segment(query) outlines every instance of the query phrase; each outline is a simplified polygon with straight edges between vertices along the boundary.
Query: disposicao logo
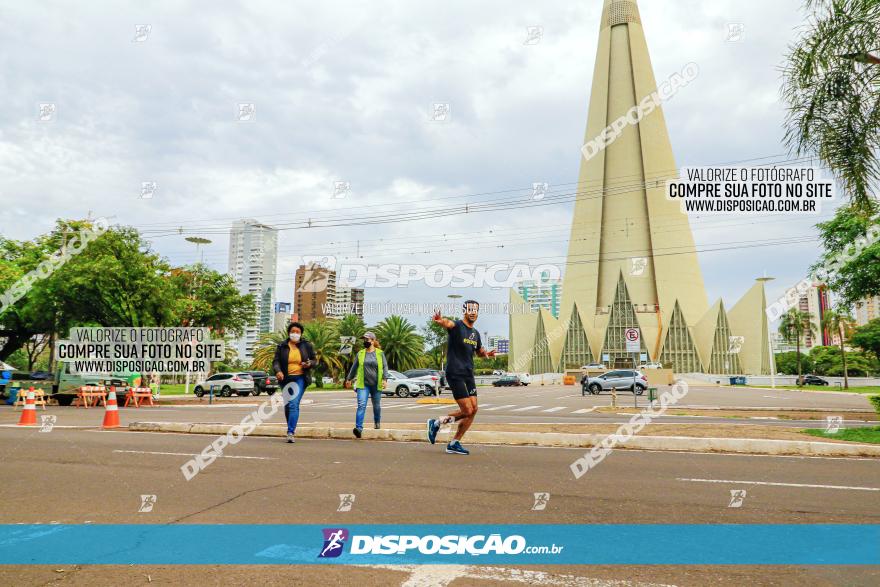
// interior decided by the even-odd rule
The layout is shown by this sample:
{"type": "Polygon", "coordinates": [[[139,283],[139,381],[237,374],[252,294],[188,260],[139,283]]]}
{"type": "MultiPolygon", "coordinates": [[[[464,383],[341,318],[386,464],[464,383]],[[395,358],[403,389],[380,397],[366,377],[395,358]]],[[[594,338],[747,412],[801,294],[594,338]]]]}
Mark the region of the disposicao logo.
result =
{"type": "Polygon", "coordinates": [[[342,553],[344,549],[344,545],[349,536],[348,530],[344,528],[328,528],[322,530],[324,538],[323,547],[317,558],[332,558],[339,557],[342,553]]]}

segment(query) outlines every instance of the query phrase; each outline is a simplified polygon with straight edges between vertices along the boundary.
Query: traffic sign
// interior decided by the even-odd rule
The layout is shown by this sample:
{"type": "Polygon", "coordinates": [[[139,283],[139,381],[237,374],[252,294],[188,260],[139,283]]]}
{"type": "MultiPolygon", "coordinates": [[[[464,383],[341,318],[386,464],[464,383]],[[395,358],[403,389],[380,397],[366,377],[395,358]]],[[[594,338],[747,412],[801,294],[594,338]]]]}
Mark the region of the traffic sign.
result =
{"type": "Polygon", "coordinates": [[[633,328],[629,328],[625,330],[626,350],[628,352],[635,353],[639,352],[641,347],[640,342],[640,330],[633,328]]]}

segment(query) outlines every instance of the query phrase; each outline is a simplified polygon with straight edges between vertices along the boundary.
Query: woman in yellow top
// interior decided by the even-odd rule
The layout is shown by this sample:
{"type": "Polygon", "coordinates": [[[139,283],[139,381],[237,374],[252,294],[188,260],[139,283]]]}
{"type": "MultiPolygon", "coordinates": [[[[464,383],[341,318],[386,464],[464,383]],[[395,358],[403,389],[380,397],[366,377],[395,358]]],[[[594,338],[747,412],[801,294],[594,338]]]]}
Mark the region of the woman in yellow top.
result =
{"type": "Polygon", "coordinates": [[[299,415],[300,403],[306,389],[311,383],[310,369],[315,365],[315,353],[312,344],[302,337],[303,331],[303,325],[297,322],[293,322],[288,327],[288,340],[279,344],[276,350],[273,362],[273,368],[287,400],[285,406],[285,414],[287,422],[287,443],[295,443],[294,437],[299,415]]]}

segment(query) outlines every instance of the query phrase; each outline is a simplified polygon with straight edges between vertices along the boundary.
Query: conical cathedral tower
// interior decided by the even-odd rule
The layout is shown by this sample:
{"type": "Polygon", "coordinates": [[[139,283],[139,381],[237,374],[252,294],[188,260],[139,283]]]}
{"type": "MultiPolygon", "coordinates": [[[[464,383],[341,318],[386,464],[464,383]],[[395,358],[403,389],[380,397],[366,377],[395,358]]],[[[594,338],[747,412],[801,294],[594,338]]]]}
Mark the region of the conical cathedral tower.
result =
{"type": "MultiPolygon", "coordinates": [[[[633,112],[658,92],[637,3],[633,0],[604,0],[584,144],[580,167],[577,199],[574,210],[559,320],[540,320],[545,339],[534,343],[550,351],[556,372],[578,367],[593,361],[612,362],[620,358],[633,358],[626,350],[624,333],[629,327],[640,330],[642,351],[652,361],[666,360],[674,370],[684,372],[709,368],[692,330],[710,309],[688,219],[676,203],[665,198],[665,179],[676,176],[677,170],[662,109],[659,105],[636,122],[633,112]],[[604,148],[594,148],[608,126],[621,130],[604,148]]],[[[511,367],[527,371],[531,360],[528,351],[536,334],[534,318],[511,316],[511,367]]],[[[521,302],[514,291],[510,301],[521,302]]],[[[729,324],[725,317],[715,322],[729,324]]],[[[724,312],[723,305],[712,313],[724,312]]]]}

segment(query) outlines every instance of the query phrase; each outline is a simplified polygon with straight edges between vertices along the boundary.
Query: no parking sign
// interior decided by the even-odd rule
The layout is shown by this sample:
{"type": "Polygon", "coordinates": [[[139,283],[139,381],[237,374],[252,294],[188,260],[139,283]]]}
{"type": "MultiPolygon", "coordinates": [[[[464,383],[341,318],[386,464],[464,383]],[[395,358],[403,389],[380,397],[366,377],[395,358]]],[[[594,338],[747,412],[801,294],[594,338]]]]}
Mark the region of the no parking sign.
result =
{"type": "Polygon", "coordinates": [[[633,328],[629,328],[625,330],[626,352],[633,353],[638,353],[641,347],[640,342],[640,330],[633,328]]]}

